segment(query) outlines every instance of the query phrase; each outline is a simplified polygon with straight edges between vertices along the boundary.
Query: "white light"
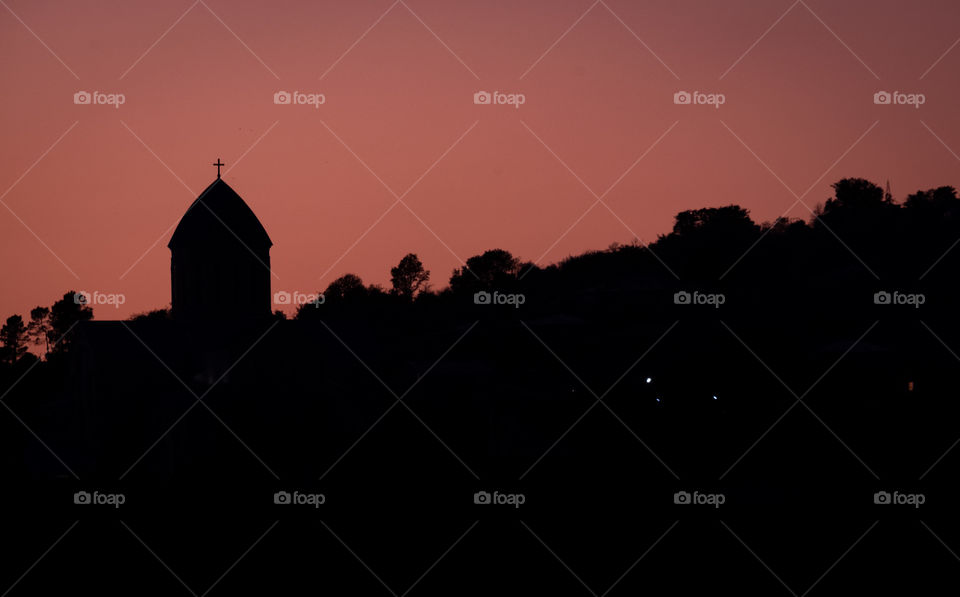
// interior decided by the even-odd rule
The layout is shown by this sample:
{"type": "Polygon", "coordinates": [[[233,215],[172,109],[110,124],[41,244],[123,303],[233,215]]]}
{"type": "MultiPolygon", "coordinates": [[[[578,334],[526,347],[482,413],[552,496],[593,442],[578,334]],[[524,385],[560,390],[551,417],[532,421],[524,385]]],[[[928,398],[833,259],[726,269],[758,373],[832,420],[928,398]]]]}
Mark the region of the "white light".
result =
{"type": "Polygon", "coordinates": [[[715,394],[713,397],[714,400],[717,400],[717,396],[715,394]]]}
{"type": "Polygon", "coordinates": [[[657,397],[656,400],[659,404],[660,400],[659,397],[658,399],[657,397]]]}
{"type": "Polygon", "coordinates": [[[652,382],[652,378],[651,377],[647,377],[645,381],[649,384],[650,383],[652,382]]]}

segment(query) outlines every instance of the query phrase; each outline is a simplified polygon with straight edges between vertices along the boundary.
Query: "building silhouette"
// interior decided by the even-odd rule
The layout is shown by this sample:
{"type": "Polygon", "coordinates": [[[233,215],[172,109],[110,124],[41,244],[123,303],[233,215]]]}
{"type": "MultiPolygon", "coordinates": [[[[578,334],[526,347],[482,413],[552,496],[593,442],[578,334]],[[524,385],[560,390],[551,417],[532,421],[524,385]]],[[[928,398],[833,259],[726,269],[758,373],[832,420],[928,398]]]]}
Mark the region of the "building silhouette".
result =
{"type": "MultiPolygon", "coordinates": [[[[77,466],[89,474],[119,474],[130,455],[146,448],[145,439],[158,436],[203,395],[206,404],[223,400],[225,413],[268,395],[268,373],[283,353],[275,347],[288,342],[289,329],[273,318],[269,251],[273,243],[260,221],[241,197],[218,174],[217,178],[188,206],[168,244],[171,254],[171,307],[168,317],[151,317],[122,321],[98,320],[82,322],[76,326],[77,349],[71,352],[69,379],[61,409],[84,423],[63,432],[80,446],[85,460],[77,466]]],[[[164,479],[175,473],[209,474],[214,467],[225,473],[230,470],[230,442],[211,434],[202,417],[184,417],[142,469],[147,478],[164,479]]]]}
{"type": "Polygon", "coordinates": [[[188,323],[266,319],[271,313],[270,260],[269,253],[272,242],[258,218],[243,200],[219,175],[189,207],[177,227],[168,245],[171,252],[171,314],[176,320],[188,323]]]}

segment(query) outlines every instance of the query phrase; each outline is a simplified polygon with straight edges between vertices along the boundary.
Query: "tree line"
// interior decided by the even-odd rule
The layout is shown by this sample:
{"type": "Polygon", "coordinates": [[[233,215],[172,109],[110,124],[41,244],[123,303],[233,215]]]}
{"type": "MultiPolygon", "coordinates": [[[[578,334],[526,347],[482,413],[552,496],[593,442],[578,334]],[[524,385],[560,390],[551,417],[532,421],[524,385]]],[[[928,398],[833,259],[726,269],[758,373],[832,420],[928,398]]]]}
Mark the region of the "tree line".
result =
{"type": "MultiPolygon", "coordinates": [[[[819,276],[845,283],[842,277],[862,275],[856,260],[878,278],[899,279],[918,275],[923,268],[936,266],[960,238],[960,200],[954,187],[946,186],[916,191],[900,203],[877,184],[861,178],[845,178],[833,184],[833,196],[816,206],[808,220],[784,217],[759,224],[753,221],[748,210],[736,204],[680,211],[670,232],[646,246],[637,240],[625,245],[615,243],[605,250],[589,251],[544,267],[519,259],[506,250],[496,248],[470,258],[452,272],[444,289],[431,288],[431,273],[416,254],[406,254],[392,270],[389,289],[377,284],[366,285],[358,275],[349,272],[332,281],[323,292],[323,304],[300,304],[293,319],[301,321],[374,310],[397,311],[420,305],[433,309],[469,303],[471,294],[484,290],[537,292],[546,288],[565,288],[573,295],[601,287],[609,291],[634,292],[640,279],[663,285],[675,284],[675,279],[710,284],[741,284],[749,288],[760,279],[802,277],[817,269],[819,276]]],[[[53,304],[32,309],[27,320],[19,314],[9,316],[0,330],[0,363],[6,366],[37,359],[36,352],[51,361],[70,351],[69,331],[79,322],[93,319],[93,310],[69,291],[53,304]]],[[[170,318],[168,308],[132,315],[131,320],[170,318]]],[[[286,318],[279,310],[276,318],[286,318]]]]}

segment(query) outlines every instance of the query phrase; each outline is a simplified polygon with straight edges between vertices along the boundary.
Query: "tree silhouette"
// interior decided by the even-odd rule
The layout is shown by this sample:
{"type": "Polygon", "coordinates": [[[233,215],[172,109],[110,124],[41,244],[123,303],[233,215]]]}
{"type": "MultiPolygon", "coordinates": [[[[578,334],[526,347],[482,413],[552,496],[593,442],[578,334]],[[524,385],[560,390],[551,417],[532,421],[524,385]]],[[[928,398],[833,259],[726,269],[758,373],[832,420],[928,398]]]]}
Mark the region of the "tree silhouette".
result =
{"type": "Polygon", "coordinates": [[[30,315],[31,319],[27,327],[27,332],[31,343],[35,346],[44,346],[44,353],[48,352],[50,343],[48,336],[50,329],[50,307],[38,306],[31,310],[30,315]]]}
{"type": "Polygon", "coordinates": [[[939,188],[922,191],[909,195],[904,203],[904,207],[922,216],[931,217],[942,217],[955,214],[960,206],[960,201],[957,196],[957,190],[950,186],[944,186],[939,188]]]}
{"type": "Polygon", "coordinates": [[[675,223],[671,234],[660,237],[654,246],[655,253],[681,270],[683,275],[704,280],[715,280],[757,240],[761,234],[761,228],[750,218],[749,211],[736,204],[713,208],[704,208],[679,212],[675,217],[675,223]]]}
{"type": "MultiPolygon", "coordinates": [[[[820,215],[811,221],[819,235],[842,239],[865,262],[882,262],[893,268],[896,261],[894,246],[889,239],[901,236],[903,222],[900,206],[879,186],[862,178],[845,178],[833,184],[834,197],[827,200],[820,215]]],[[[892,269],[885,272],[892,275],[892,269]]]]}
{"type": "Polygon", "coordinates": [[[831,185],[835,192],[835,197],[827,200],[823,210],[824,215],[846,210],[863,212],[867,210],[881,209],[894,206],[891,198],[886,196],[882,188],[867,180],[859,178],[845,178],[831,185]]]}
{"type": "Polygon", "coordinates": [[[392,293],[406,300],[411,300],[420,292],[426,290],[430,272],[424,268],[422,263],[416,254],[410,252],[401,260],[397,266],[391,269],[391,275],[392,293]]]}
{"type": "Polygon", "coordinates": [[[511,286],[516,280],[521,267],[520,260],[514,257],[510,252],[500,249],[493,249],[485,252],[481,255],[469,258],[464,267],[455,269],[450,279],[450,289],[455,292],[472,292],[479,288],[495,288],[511,286]]]}
{"type": "Polygon", "coordinates": [[[8,317],[5,324],[0,330],[0,344],[2,344],[3,356],[3,360],[11,365],[17,362],[27,350],[28,339],[27,334],[27,328],[24,324],[21,315],[13,315],[8,317]]]}
{"type": "Polygon", "coordinates": [[[80,294],[74,291],[69,291],[59,300],[54,303],[50,309],[50,328],[47,334],[50,348],[48,354],[53,355],[61,355],[68,352],[71,340],[68,334],[77,323],[93,319],[93,309],[85,304],[80,294]]]}
{"type": "Polygon", "coordinates": [[[753,234],[758,227],[750,218],[749,211],[737,205],[730,205],[717,208],[706,208],[684,211],[677,214],[673,230],[674,234],[683,237],[703,236],[708,237],[740,237],[753,234]]]}
{"type": "Polygon", "coordinates": [[[170,312],[168,308],[163,308],[135,314],[130,317],[130,321],[161,321],[170,319],[170,312]]]}
{"type": "Polygon", "coordinates": [[[348,273],[331,282],[323,294],[326,300],[334,304],[355,301],[366,296],[367,290],[361,278],[354,274],[348,273]]]}

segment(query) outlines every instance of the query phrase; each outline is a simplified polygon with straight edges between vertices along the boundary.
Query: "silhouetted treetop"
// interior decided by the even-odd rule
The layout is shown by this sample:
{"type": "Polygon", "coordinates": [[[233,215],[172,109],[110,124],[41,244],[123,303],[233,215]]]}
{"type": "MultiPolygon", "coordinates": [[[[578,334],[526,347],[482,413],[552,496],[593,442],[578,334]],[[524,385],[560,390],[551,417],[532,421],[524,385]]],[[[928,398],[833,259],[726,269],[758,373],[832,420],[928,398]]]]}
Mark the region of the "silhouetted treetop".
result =
{"type": "Polygon", "coordinates": [[[827,200],[823,210],[824,216],[842,210],[859,211],[889,208],[894,206],[892,198],[885,196],[883,189],[877,185],[867,180],[859,178],[846,178],[832,184],[836,196],[827,200]]]}
{"type": "Polygon", "coordinates": [[[93,309],[82,302],[77,291],[69,291],[59,300],[54,303],[50,310],[50,328],[48,334],[50,353],[56,355],[66,353],[69,349],[71,342],[68,332],[72,330],[76,323],[93,319],[93,309]]]}
{"type": "Polygon", "coordinates": [[[45,354],[49,349],[50,341],[48,337],[50,330],[50,307],[38,306],[31,310],[30,315],[31,319],[28,325],[28,335],[32,344],[37,347],[43,346],[45,354]]]}
{"type": "Polygon", "coordinates": [[[948,213],[955,212],[960,208],[960,201],[957,196],[957,191],[954,187],[948,186],[943,186],[938,188],[924,191],[919,191],[908,196],[904,204],[905,207],[918,213],[936,215],[947,215],[948,213]]]}
{"type": "Polygon", "coordinates": [[[397,266],[391,269],[391,280],[392,288],[391,293],[410,301],[416,295],[426,289],[430,274],[429,270],[425,270],[422,263],[416,254],[410,253],[405,256],[397,266]]]}
{"type": "Polygon", "coordinates": [[[27,328],[20,315],[13,315],[8,317],[5,323],[0,330],[0,352],[2,360],[8,363],[13,364],[20,359],[27,350],[28,346],[27,328]]]}
{"type": "Polygon", "coordinates": [[[327,289],[323,293],[327,303],[334,304],[342,302],[348,302],[357,300],[366,296],[367,290],[361,278],[355,274],[349,273],[336,279],[328,285],[327,289]]]}
{"type": "Polygon", "coordinates": [[[169,309],[164,308],[138,313],[130,317],[130,321],[162,321],[171,319],[169,309]]]}
{"type": "Polygon", "coordinates": [[[697,237],[705,239],[736,238],[748,237],[753,235],[760,229],[750,218],[749,211],[737,205],[731,205],[717,208],[705,208],[682,211],[676,215],[673,230],[674,235],[688,238],[697,237]]]}
{"type": "Polygon", "coordinates": [[[450,287],[453,292],[466,291],[472,291],[477,288],[494,288],[508,286],[515,282],[521,269],[521,262],[508,251],[500,249],[493,249],[485,252],[481,255],[469,258],[464,267],[455,269],[450,279],[450,287]]]}

